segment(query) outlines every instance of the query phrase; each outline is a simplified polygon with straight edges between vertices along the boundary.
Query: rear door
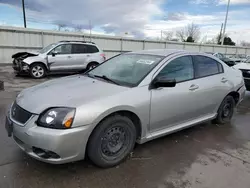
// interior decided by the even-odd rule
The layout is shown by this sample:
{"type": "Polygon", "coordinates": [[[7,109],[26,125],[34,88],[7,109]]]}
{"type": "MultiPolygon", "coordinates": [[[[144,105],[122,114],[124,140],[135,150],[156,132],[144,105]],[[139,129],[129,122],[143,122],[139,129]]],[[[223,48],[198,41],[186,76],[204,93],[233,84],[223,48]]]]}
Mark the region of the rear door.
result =
{"type": "Polygon", "coordinates": [[[230,84],[226,75],[224,72],[223,67],[220,62],[216,61],[216,60],[209,57],[200,55],[195,55],[197,56],[193,56],[194,65],[195,69],[195,84],[198,88],[196,92],[197,92],[195,104],[196,105],[200,115],[203,116],[211,115],[217,113],[218,108],[224,98],[229,92],[230,84]]]}
{"type": "Polygon", "coordinates": [[[72,51],[75,63],[77,69],[81,70],[85,69],[88,63],[87,59],[88,57],[87,50],[87,46],[84,44],[73,44],[72,47],[72,51]]]}
{"type": "Polygon", "coordinates": [[[86,44],[86,49],[87,61],[89,62],[93,62],[102,63],[104,61],[104,57],[102,55],[104,54],[101,54],[98,48],[94,45],[86,44]]]}

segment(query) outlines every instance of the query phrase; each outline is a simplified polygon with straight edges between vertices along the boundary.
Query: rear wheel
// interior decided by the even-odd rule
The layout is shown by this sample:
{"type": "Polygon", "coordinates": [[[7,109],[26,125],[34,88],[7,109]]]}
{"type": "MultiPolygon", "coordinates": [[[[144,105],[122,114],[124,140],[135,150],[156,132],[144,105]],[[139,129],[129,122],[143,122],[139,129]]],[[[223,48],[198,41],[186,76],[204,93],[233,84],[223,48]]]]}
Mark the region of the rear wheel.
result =
{"type": "Polygon", "coordinates": [[[98,66],[100,64],[96,62],[90,62],[87,66],[87,70],[90,70],[98,66]]]}
{"type": "Polygon", "coordinates": [[[44,65],[40,63],[36,63],[30,66],[30,74],[32,77],[37,79],[42,78],[46,76],[46,69],[44,65]]]}
{"type": "Polygon", "coordinates": [[[87,151],[88,149],[88,155],[92,162],[98,166],[104,168],[111,167],[116,165],[123,161],[133,149],[135,144],[136,138],[136,129],[132,121],[128,117],[117,115],[108,118],[101,122],[92,134],[89,141],[87,151]]]}
{"type": "Polygon", "coordinates": [[[217,116],[215,120],[214,119],[214,123],[221,124],[225,124],[230,122],[234,112],[235,105],[235,101],[233,97],[232,96],[228,96],[226,97],[225,97],[219,108],[217,116]]]}

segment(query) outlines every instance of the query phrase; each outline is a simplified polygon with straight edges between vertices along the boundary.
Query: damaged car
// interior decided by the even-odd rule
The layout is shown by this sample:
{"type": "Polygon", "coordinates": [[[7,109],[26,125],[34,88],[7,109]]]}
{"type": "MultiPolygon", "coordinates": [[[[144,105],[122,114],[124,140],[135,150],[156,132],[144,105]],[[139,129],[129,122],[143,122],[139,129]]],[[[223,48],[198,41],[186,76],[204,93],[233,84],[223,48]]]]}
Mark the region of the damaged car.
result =
{"type": "Polygon", "coordinates": [[[93,42],[79,41],[59,41],[61,42],[51,44],[41,50],[37,52],[20,52],[12,55],[13,61],[13,69],[17,75],[24,74],[28,74],[34,78],[42,78],[51,73],[75,72],[79,72],[92,69],[101,63],[106,59],[105,55],[101,49],[93,42]]]}

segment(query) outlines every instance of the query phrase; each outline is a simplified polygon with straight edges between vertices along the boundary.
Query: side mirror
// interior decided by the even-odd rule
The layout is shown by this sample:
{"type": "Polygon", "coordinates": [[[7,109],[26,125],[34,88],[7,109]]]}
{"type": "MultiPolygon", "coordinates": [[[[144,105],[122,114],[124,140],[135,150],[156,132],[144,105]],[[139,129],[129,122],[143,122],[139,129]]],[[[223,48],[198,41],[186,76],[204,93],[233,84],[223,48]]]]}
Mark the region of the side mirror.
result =
{"type": "Polygon", "coordinates": [[[52,52],[51,54],[53,57],[57,55],[59,53],[57,52],[52,52]]]}
{"type": "Polygon", "coordinates": [[[150,88],[153,89],[159,88],[162,87],[175,87],[176,85],[176,80],[174,79],[169,79],[162,77],[158,77],[160,78],[155,78],[152,82],[150,88]]]}

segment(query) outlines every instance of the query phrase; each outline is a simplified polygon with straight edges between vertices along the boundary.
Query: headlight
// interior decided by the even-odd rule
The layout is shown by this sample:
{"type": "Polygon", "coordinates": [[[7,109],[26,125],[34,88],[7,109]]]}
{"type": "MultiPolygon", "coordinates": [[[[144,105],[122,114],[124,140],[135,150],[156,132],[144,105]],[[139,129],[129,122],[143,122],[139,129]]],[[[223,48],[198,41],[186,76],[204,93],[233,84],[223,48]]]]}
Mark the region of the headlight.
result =
{"type": "Polygon", "coordinates": [[[51,108],[45,111],[40,115],[38,119],[37,124],[39,126],[50,128],[59,129],[66,129],[71,127],[72,126],[75,114],[75,109],[73,108],[57,107],[59,108],[51,108]]]}

